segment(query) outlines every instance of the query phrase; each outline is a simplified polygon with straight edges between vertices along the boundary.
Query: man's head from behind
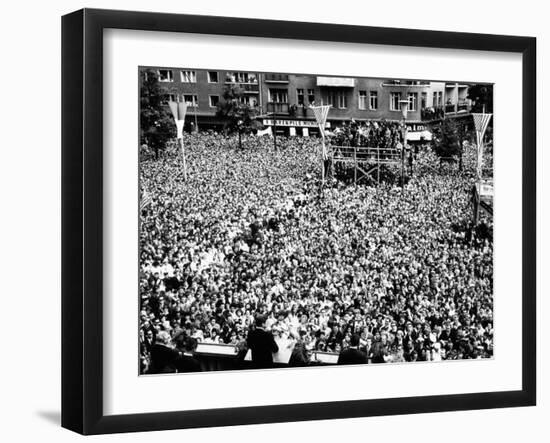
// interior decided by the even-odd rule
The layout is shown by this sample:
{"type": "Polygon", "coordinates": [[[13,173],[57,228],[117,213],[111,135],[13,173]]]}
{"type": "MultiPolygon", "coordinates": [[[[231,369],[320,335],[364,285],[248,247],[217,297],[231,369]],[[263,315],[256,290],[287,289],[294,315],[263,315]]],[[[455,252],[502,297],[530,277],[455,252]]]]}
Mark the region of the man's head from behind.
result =
{"type": "Polygon", "coordinates": [[[264,315],[257,315],[255,319],[255,323],[256,327],[264,327],[266,322],[266,316],[264,315]]]}
{"type": "Polygon", "coordinates": [[[156,342],[159,344],[167,346],[170,342],[170,335],[168,332],[164,331],[159,331],[156,337],[156,342]]]}
{"type": "Polygon", "coordinates": [[[351,347],[355,347],[359,346],[360,340],[360,336],[357,334],[353,334],[351,337],[350,341],[350,345],[351,347]]]}
{"type": "Polygon", "coordinates": [[[193,352],[196,350],[198,343],[196,339],[192,337],[187,337],[187,338],[184,343],[185,351],[188,352],[193,352]]]}

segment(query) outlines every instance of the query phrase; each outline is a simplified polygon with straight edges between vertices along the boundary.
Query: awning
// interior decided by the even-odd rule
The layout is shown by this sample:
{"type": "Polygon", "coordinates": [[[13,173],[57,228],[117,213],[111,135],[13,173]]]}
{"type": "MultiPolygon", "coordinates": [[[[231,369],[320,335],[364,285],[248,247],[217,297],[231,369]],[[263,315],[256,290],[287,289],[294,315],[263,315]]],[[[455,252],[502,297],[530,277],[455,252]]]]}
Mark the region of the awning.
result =
{"type": "Polygon", "coordinates": [[[414,131],[416,132],[408,131],[407,134],[407,140],[410,141],[419,141],[423,138],[426,141],[431,141],[432,139],[432,135],[430,131],[426,130],[422,131],[414,131]]]}
{"type": "Polygon", "coordinates": [[[333,77],[321,77],[317,76],[317,86],[341,87],[355,87],[355,78],[333,77]]]}

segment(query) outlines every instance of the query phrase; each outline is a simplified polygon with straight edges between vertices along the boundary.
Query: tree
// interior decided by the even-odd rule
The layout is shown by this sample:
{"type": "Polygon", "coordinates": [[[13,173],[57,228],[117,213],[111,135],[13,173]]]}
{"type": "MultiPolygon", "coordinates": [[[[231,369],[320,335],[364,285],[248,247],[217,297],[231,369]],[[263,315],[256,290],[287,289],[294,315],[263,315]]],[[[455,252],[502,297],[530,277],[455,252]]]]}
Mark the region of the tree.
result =
{"type": "Polygon", "coordinates": [[[478,113],[484,112],[489,113],[493,113],[493,85],[489,84],[475,84],[470,86],[468,90],[468,94],[467,98],[473,101],[471,112],[478,113]]]}
{"type": "Polygon", "coordinates": [[[463,168],[463,148],[464,142],[471,140],[471,133],[469,129],[468,124],[465,120],[458,118],[448,118],[443,120],[432,128],[432,146],[436,154],[442,158],[449,158],[455,156],[459,156],[459,167],[461,171],[463,168]]]}
{"type": "Polygon", "coordinates": [[[169,110],[164,103],[165,95],[159,85],[158,76],[156,72],[152,70],[140,70],[140,134],[141,144],[145,143],[149,147],[153,149],[155,153],[155,157],[158,159],[160,151],[165,149],[168,141],[176,136],[176,130],[174,122],[169,110]]]}
{"type": "Polygon", "coordinates": [[[222,98],[218,104],[216,115],[224,121],[224,131],[231,133],[237,132],[239,144],[239,148],[242,148],[242,142],[241,138],[242,134],[249,133],[257,129],[260,125],[256,118],[256,109],[249,104],[244,99],[244,89],[235,84],[229,84],[223,92],[222,98]]]}

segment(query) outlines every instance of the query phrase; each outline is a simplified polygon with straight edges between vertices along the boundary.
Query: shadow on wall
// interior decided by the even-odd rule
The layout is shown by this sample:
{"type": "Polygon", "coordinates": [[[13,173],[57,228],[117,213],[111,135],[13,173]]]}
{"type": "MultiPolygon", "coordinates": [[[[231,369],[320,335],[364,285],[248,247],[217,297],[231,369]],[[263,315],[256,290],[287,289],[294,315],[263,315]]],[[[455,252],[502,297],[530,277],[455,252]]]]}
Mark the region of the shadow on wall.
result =
{"type": "Polygon", "coordinates": [[[61,412],[59,411],[38,411],[37,410],[36,415],[46,421],[57,426],[61,425],[61,412]]]}

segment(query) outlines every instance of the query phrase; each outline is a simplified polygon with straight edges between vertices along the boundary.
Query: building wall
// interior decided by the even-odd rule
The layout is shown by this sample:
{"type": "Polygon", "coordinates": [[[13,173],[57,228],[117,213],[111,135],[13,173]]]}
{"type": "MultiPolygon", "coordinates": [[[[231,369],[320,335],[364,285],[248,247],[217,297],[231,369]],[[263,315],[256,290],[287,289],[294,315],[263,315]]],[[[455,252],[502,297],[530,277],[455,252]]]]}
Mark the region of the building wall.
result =
{"type": "MultiPolygon", "coordinates": [[[[171,81],[161,81],[158,85],[168,94],[172,94],[176,100],[184,100],[186,95],[196,95],[198,100],[197,107],[188,102],[186,124],[186,128],[189,129],[196,123],[202,128],[209,127],[218,127],[224,124],[215,118],[216,106],[212,106],[210,97],[213,96],[220,100],[226,87],[230,82],[229,78],[235,73],[233,71],[221,70],[207,70],[187,68],[161,67],[149,67],[144,69],[150,69],[158,73],[161,70],[168,70],[172,72],[171,81]],[[191,82],[182,81],[181,73],[185,71],[193,71],[195,75],[191,82]],[[210,72],[217,73],[217,79],[212,79],[209,75],[210,72]]],[[[234,81],[240,84],[246,91],[245,95],[256,105],[260,106],[259,99],[260,81],[258,73],[252,72],[247,73],[250,80],[241,82],[237,80],[234,81]]]]}
{"type": "Polygon", "coordinates": [[[399,106],[395,110],[389,105],[393,94],[400,94],[400,99],[406,99],[410,93],[416,95],[416,108],[407,112],[407,122],[421,122],[423,118],[422,109],[441,106],[457,111],[458,104],[465,102],[469,85],[446,82],[417,82],[375,78],[354,78],[346,81],[354,86],[326,86],[327,82],[344,83],[346,79],[338,77],[320,77],[312,75],[249,72],[245,73],[236,73],[224,70],[210,71],[217,73],[217,82],[209,81],[209,71],[197,69],[150,67],[154,71],[165,70],[172,70],[172,81],[160,82],[161,88],[179,100],[185,96],[193,94],[198,96],[198,106],[188,106],[188,124],[196,122],[202,127],[219,126],[223,123],[215,119],[216,107],[211,105],[209,96],[216,96],[220,101],[227,84],[237,83],[246,90],[245,95],[249,103],[257,107],[260,117],[269,118],[275,110],[278,118],[289,120],[314,120],[313,112],[309,108],[314,98],[314,104],[329,104],[331,94],[333,105],[329,112],[328,119],[333,127],[353,118],[358,120],[375,119],[402,120],[402,113],[399,106]],[[270,90],[287,92],[286,103],[272,106],[270,90]],[[181,75],[181,71],[194,71],[196,77],[193,82],[183,82],[181,75]],[[370,94],[377,94],[377,106],[375,110],[370,107],[370,94]],[[366,96],[365,110],[360,105],[360,95],[362,91],[366,96]],[[303,91],[303,104],[299,104],[298,89],[303,91]],[[345,97],[345,104],[338,100],[338,95],[345,97]],[[313,91],[313,97],[309,97],[308,91],[313,91]]]}

